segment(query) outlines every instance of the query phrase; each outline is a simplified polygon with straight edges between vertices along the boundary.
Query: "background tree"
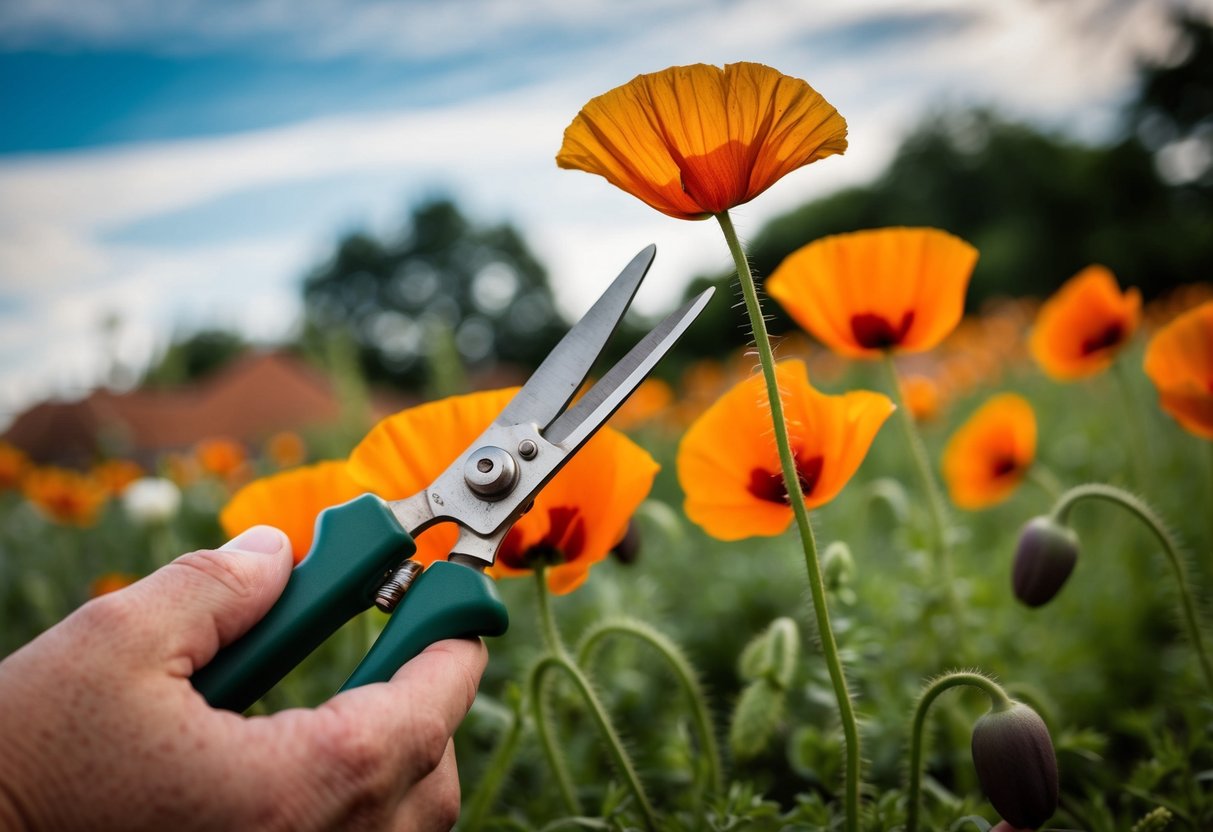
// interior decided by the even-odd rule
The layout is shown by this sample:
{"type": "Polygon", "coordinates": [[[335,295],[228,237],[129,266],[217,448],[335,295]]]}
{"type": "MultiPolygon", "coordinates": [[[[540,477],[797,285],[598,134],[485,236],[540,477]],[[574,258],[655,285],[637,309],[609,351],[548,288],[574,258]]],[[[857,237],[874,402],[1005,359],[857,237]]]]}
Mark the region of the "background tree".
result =
{"type": "Polygon", "coordinates": [[[362,231],[343,238],[330,260],[314,270],[304,281],[305,341],[328,337],[335,331],[347,333],[357,345],[362,368],[372,380],[388,380],[408,388],[418,388],[432,382],[436,364],[441,365],[451,343],[463,365],[472,371],[488,371],[500,363],[531,367],[544,357],[566,327],[555,311],[545,270],[512,225],[478,226],[465,217],[451,200],[436,199],[417,206],[399,239],[382,240],[362,231]]]}

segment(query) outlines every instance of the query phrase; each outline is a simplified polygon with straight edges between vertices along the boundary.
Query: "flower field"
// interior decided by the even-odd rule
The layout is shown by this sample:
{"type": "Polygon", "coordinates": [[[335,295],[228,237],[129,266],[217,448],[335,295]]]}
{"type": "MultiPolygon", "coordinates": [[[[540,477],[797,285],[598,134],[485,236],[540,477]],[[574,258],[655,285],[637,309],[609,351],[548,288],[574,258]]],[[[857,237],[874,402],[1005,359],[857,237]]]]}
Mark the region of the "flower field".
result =
{"type": "MultiPolygon", "coordinates": [[[[966,286],[980,251],[943,229],[901,227],[860,230],[805,242],[759,288],[729,213],[793,170],[846,150],[846,121],[806,83],[757,64],[679,67],[645,76],[590,101],[567,129],[557,164],[599,175],[672,219],[716,219],[735,263],[754,349],[648,382],[551,482],[503,539],[490,569],[513,620],[508,634],[490,641],[491,660],[475,706],[457,738],[463,793],[462,829],[930,829],[1205,830],[1213,828],[1213,665],[1208,624],[1213,562],[1213,290],[1198,284],[1147,304],[1100,265],[1083,269],[1050,298],[1009,300],[964,318],[966,286]],[[803,330],[770,338],[763,308],[777,302],[803,330]]],[[[464,393],[404,409],[355,436],[278,434],[254,449],[217,437],[145,468],[124,460],[104,460],[87,473],[36,466],[13,447],[0,447],[0,652],[7,654],[96,595],[117,590],[184,551],[215,547],[254,524],[274,524],[288,533],[298,560],[310,547],[318,513],[368,491],[394,501],[426,488],[512,399],[509,389],[464,393]]],[[[385,624],[383,613],[362,613],[253,708],[254,713],[318,704],[332,695],[385,624]]],[[[422,534],[415,559],[428,566],[456,543],[451,528],[422,534]]]]}

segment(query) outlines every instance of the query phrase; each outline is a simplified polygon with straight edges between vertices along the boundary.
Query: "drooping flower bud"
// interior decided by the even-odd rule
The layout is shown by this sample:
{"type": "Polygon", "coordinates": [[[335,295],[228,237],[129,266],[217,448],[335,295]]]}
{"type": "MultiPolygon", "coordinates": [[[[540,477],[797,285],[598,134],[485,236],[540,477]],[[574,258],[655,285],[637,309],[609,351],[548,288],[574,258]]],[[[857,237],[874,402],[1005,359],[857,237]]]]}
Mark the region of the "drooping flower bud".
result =
{"type": "Polygon", "coordinates": [[[1051,600],[1060,590],[1072,571],[1077,560],[1079,541],[1075,531],[1047,516],[1038,516],[1029,521],[1022,529],[1017,546],[1012,575],[1013,590],[1017,598],[1028,607],[1039,607],[1051,600]]]}
{"type": "Polygon", "coordinates": [[[1036,829],[1055,813],[1058,801],[1058,775],[1055,754],[1048,730],[1040,716],[1026,704],[1012,701],[1005,705],[995,707],[979,719],[974,728],[971,747],[974,766],[983,790],[993,807],[1006,822],[1016,829],[1036,829]]]}

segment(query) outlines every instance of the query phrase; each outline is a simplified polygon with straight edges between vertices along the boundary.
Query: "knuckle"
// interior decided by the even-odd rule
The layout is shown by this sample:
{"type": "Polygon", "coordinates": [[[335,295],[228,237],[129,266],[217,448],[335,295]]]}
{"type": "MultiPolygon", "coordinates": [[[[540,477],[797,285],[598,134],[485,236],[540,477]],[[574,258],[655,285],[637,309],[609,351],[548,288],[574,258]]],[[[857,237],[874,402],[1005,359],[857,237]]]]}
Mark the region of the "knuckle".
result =
{"type": "Polygon", "coordinates": [[[357,731],[347,724],[338,723],[326,742],[329,761],[336,777],[343,784],[343,789],[355,805],[366,805],[390,801],[393,796],[395,777],[387,762],[387,756],[383,741],[371,730],[357,731]]]}
{"type": "Polygon", "coordinates": [[[91,600],[78,609],[72,616],[74,625],[80,629],[86,637],[101,636],[112,636],[113,633],[136,628],[136,612],[129,600],[118,594],[107,594],[91,600]]]}
{"type": "Polygon", "coordinates": [[[423,777],[436,769],[442,762],[450,737],[446,727],[439,714],[431,711],[419,711],[412,725],[413,741],[413,756],[416,768],[416,779],[423,777]]]}
{"type": "Polygon", "coordinates": [[[191,581],[200,579],[206,582],[217,583],[224,587],[231,593],[241,599],[254,595],[257,590],[257,582],[250,566],[240,557],[215,551],[201,550],[182,555],[167,566],[191,581]]]}
{"type": "Polygon", "coordinates": [[[451,776],[446,787],[442,789],[433,807],[435,826],[444,829],[449,829],[455,826],[459,818],[461,809],[461,795],[458,777],[451,776]]]}

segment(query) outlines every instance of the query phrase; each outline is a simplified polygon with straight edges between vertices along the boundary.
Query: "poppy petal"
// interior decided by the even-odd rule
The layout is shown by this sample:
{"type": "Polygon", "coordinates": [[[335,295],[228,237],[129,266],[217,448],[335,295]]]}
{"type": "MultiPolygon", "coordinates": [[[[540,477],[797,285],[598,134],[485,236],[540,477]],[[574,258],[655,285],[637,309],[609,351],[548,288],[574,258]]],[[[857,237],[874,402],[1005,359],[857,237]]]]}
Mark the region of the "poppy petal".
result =
{"type": "MultiPolygon", "coordinates": [[[[689,518],[712,536],[724,540],[781,534],[794,517],[781,480],[781,470],[763,378],[755,375],[732,388],[702,414],[688,430],[678,450],[678,477],[686,496],[685,510],[689,518]]],[[[894,408],[887,396],[859,390],[840,396],[824,395],[810,386],[805,365],[799,361],[783,361],[776,368],[790,441],[808,508],[821,506],[835,497],[858,469],[879,429],[894,408]]]]}
{"type": "Polygon", "coordinates": [[[1213,439],[1213,300],[1183,314],[1154,334],[1146,350],[1144,369],[1159,392],[1160,406],[1190,432],[1200,437],[1213,439]]]}
{"type": "Polygon", "coordinates": [[[556,164],[597,174],[658,210],[676,218],[700,219],[750,201],[792,170],[846,149],[846,121],[808,84],[760,64],[738,63],[721,68],[702,64],[672,68],[637,78],[589,101],[566,129],[556,164]]]}
{"type": "Polygon", "coordinates": [[[327,461],[291,470],[251,482],[236,492],[219,514],[220,524],[229,538],[233,538],[252,526],[266,524],[274,526],[286,533],[291,542],[295,563],[300,562],[311,549],[317,517],[324,509],[347,502],[365,491],[350,475],[345,462],[327,461]]]}
{"type": "Polygon", "coordinates": [[[1131,339],[1140,322],[1141,296],[1137,289],[1121,292],[1113,274],[1103,266],[1093,265],[1076,274],[1042,305],[1029,340],[1030,351],[1047,375],[1058,380],[1071,380],[1096,374],[1109,367],[1122,347],[1131,339]]]}
{"type": "Polygon", "coordinates": [[[943,475],[953,502],[963,509],[981,509],[998,503],[1008,498],[1022,480],[1035,458],[1037,427],[1034,411],[1026,400],[1016,394],[1004,393],[993,397],[978,409],[949,439],[942,460],[943,475]]]}
{"type": "Polygon", "coordinates": [[[789,254],[766,282],[766,288],[796,322],[828,347],[844,355],[865,358],[878,357],[888,350],[911,352],[926,351],[938,345],[957,325],[963,313],[965,291],[978,256],[975,248],[959,238],[937,229],[894,227],[827,236],[789,254]]]}

